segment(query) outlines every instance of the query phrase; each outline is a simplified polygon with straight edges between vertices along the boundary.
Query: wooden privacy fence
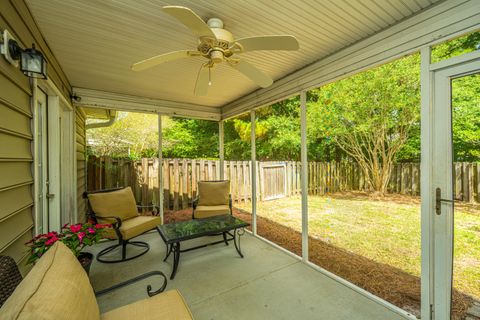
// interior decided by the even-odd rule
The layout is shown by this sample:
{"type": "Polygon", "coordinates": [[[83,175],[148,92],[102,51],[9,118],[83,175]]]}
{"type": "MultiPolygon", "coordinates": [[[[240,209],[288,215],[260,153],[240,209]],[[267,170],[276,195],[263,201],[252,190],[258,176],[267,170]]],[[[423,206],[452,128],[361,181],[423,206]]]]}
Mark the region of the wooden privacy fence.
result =
{"type": "MultiPolygon", "coordinates": [[[[108,157],[89,157],[87,171],[88,191],[117,187],[132,186],[137,202],[143,204],[158,204],[158,174],[159,166],[158,159],[143,159],[139,162],[126,159],[112,159],[108,157]]],[[[171,159],[164,159],[162,167],[163,172],[164,208],[177,210],[187,208],[197,195],[197,182],[201,180],[220,180],[219,160],[171,159]]],[[[363,172],[358,164],[351,162],[309,162],[308,179],[309,194],[320,195],[341,191],[368,191],[368,186],[363,172]]],[[[257,163],[257,199],[263,201],[300,194],[300,162],[289,161],[283,162],[262,161],[257,163]]],[[[480,202],[480,163],[455,163],[455,196],[457,200],[469,202],[480,202]]],[[[234,202],[246,202],[251,200],[251,161],[224,161],[224,169],[225,179],[231,180],[231,193],[234,202]]],[[[394,166],[388,186],[388,192],[412,195],[420,195],[420,165],[416,163],[401,163],[394,166]]]]}

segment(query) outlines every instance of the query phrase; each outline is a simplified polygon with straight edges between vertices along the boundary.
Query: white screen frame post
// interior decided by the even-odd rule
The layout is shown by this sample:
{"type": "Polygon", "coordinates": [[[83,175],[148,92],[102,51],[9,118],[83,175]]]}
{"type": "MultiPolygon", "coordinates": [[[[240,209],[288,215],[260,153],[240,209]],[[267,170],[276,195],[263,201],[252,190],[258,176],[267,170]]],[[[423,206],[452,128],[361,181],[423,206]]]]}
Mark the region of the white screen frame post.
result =
{"type": "Polygon", "coordinates": [[[257,235],[257,216],[256,212],[257,200],[257,173],[256,150],[256,133],[255,135],[256,114],[255,110],[250,111],[251,127],[251,175],[252,179],[251,184],[251,190],[252,192],[251,197],[252,213],[251,211],[252,217],[252,231],[253,235],[257,235]]]}
{"type": "Polygon", "coordinates": [[[164,224],[164,202],[163,195],[164,197],[163,172],[164,168],[163,167],[163,136],[162,121],[162,117],[161,113],[157,113],[158,121],[158,182],[159,186],[158,188],[159,210],[159,214],[161,219],[161,223],[164,224]]]}
{"type": "Polygon", "coordinates": [[[301,202],[302,224],[302,260],[307,263],[309,259],[308,238],[308,165],[307,142],[307,128],[306,91],[302,91],[300,94],[300,114],[301,136],[301,202]]]}
{"type": "Polygon", "coordinates": [[[432,131],[433,125],[433,107],[430,87],[432,82],[430,70],[429,70],[431,59],[431,49],[429,45],[420,50],[421,58],[420,72],[421,90],[421,163],[420,178],[422,186],[420,190],[421,196],[421,319],[431,319],[433,311],[433,291],[432,287],[433,279],[432,261],[433,241],[431,236],[432,224],[432,219],[430,210],[433,206],[432,181],[432,151],[430,147],[433,140],[433,135],[432,131]]]}
{"type": "Polygon", "coordinates": [[[218,122],[219,130],[219,166],[220,180],[224,180],[225,178],[224,165],[225,161],[224,156],[224,121],[222,120],[218,122]]]}

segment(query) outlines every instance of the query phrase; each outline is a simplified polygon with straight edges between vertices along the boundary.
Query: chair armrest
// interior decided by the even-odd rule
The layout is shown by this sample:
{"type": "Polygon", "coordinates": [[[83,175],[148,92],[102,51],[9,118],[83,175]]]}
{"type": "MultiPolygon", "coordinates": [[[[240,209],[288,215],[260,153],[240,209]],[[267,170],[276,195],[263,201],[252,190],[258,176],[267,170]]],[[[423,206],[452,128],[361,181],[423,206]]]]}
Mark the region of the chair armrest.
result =
{"type": "Polygon", "coordinates": [[[137,209],[138,212],[140,210],[138,209],[148,208],[152,208],[152,211],[155,213],[159,213],[160,211],[160,207],[156,205],[152,205],[154,204],[150,205],[136,205],[137,209]]]}
{"type": "Polygon", "coordinates": [[[161,276],[163,279],[163,283],[161,287],[156,291],[152,291],[151,285],[147,285],[147,293],[149,297],[151,297],[164,291],[167,285],[167,278],[163,272],[159,271],[152,271],[147,273],[146,273],[133,278],[122,282],[105,289],[95,292],[95,296],[99,296],[108,293],[112,291],[129,285],[150,277],[157,275],[161,276]]]}
{"type": "Polygon", "coordinates": [[[111,223],[113,228],[116,230],[117,230],[121,227],[122,223],[122,221],[120,217],[114,216],[110,216],[100,217],[96,216],[94,217],[98,220],[100,220],[111,221],[108,219],[115,219],[115,223],[111,223]]]}

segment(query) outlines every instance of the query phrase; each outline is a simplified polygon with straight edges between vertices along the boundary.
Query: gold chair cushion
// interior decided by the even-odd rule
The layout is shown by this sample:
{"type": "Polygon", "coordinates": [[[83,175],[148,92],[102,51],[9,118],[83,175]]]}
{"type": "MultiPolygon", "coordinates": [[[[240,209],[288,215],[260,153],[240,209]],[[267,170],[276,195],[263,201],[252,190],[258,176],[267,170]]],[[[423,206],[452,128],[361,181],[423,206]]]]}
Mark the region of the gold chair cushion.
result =
{"type": "Polygon", "coordinates": [[[194,213],[194,218],[205,218],[219,215],[230,214],[230,209],[228,205],[217,205],[215,206],[197,206],[194,213]]]}
{"type": "Polygon", "coordinates": [[[101,320],[154,320],[158,319],[181,320],[193,320],[193,317],[188,307],[180,293],[176,290],[170,290],[153,297],[142,300],[136,302],[107,312],[101,315],[101,320]]]}
{"type": "MultiPolygon", "coordinates": [[[[120,228],[120,231],[124,240],[127,240],[133,238],[150,230],[161,224],[161,218],[157,216],[138,216],[121,222],[123,223],[120,228]]],[[[109,233],[109,239],[113,230],[114,240],[116,237],[114,230],[110,228],[109,233]]]]}
{"type": "Polygon", "coordinates": [[[5,303],[1,309],[1,319],[36,320],[63,319],[67,317],[72,320],[91,319],[100,319],[100,314],[93,290],[86,273],[72,252],[62,242],[56,242],[39,260],[5,303]]]}
{"type": "MultiPolygon", "coordinates": [[[[88,194],[88,199],[91,207],[97,217],[116,216],[124,220],[138,216],[138,213],[134,196],[130,187],[128,187],[123,189],[109,192],[88,194]]],[[[100,220],[99,223],[105,223],[105,221],[100,220]]]]}
{"type": "Polygon", "coordinates": [[[206,206],[229,205],[230,181],[226,180],[227,181],[202,181],[198,182],[199,201],[198,206],[206,206]]]}

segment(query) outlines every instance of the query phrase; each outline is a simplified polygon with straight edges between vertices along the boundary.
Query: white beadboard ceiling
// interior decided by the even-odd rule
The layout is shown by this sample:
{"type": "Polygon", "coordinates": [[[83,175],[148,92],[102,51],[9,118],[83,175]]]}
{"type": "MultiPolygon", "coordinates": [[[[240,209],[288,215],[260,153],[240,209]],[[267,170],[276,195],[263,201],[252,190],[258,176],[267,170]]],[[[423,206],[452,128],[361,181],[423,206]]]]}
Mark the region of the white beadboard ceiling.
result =
{"type": "Polygon", "coordinates": [[[212,75],[213,83],[207,96],[199,97],[193,95],[195,80],[203,58],[184,59],[163,64],[142,72],[130,71],[131,64],[149,57],[171,51],[196,48],[197,40],[191,32],[175,19],[162,12],[161,8],[166,5],[182,5],[190,8],[205,20],[212,17],[221,18],[229,31],[237,38],[260,35],[291,34],[299,40],[300,50],[295,52],[267,51],[243,54],[244,59],[252,63],[276,80],[386,28],[440,1],[436,0],[238,0],[183,0],[177,1],[133,0],[25,0],[47,42],[60,63],[72,86],[82,88],[216,107],[221,107],[259,88],[241,74],[225,65],[218,67],[212,75]]]}

